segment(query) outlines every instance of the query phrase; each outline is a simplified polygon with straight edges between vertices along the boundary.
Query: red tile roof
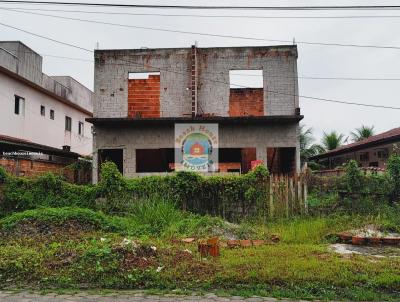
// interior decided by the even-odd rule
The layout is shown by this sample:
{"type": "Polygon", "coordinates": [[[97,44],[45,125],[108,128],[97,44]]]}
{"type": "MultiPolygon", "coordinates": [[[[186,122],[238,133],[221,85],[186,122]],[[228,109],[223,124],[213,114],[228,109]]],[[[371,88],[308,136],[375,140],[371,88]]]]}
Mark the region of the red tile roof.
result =
{"type": "Polygon", "coordinates": [[[358,150],[369,147],[372,145],[377,145],[386,143],[397,140],[400,142],[400,128],[395,128],[390,130],[370,137],[357,142],[341,146],[333,150],[328,151],[322,154],[316,155],[310,159],[317,159],[324,158],[335,155],[346,153],[352,151],[358,150]]]}

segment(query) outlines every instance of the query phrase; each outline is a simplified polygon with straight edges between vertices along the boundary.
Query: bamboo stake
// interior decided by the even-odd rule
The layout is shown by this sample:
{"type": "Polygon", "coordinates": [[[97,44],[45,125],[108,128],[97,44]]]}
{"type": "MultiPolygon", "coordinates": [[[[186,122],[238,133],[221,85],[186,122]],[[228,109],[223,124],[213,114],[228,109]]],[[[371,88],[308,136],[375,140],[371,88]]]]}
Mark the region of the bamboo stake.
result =
{"type": "Polygon", "coordinates": [[[288,177],[287,174],[284,178],[285,188],[285,199],[286,213],[286,217],[289,218],[289,188],[288,177]]]}
{"type": "Polygon", "coordinates": [[[304,206],[305,214],[308,214],[308,206],[307,202],[308,196],[308,191],[307,182],[305,178],[304,181],[304,185],[303,183],[304,189],[303,188],[304,196],[304,206]]]}
{"type": "Polygon", "coordinates": [[[274,184],[273,180],[274,176],[271,175],[270,178],[270,182],[269,187],[270,191],[269,202],[269,213],[271,218],[273,218],[274,214],[274,202],[273,198],[274,188],[274,184]]]}

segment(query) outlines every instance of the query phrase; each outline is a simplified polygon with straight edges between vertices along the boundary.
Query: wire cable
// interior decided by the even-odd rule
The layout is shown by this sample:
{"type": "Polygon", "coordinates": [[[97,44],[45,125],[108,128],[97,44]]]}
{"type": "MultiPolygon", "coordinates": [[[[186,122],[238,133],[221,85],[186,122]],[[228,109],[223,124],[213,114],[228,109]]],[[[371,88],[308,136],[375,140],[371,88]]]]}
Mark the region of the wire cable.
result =
{"type": "Polygon", "coordinates": [[[90,14],[113,15],[142,16],[170,17],[178,17],[201,18],[230,18],[253,19],[360,19],[383,18],[400,18],[400,15],[357,15],[335,16],[272,16],[250,15],[210,15],[188,14],[172,14],[150,13],[141,13],[119,12],[94,11],[82,10],[73,10],[51,9],[38,8],[18,7],[2,7],[4,8],[17,10],[22,9],[26,11],[58,12],[65,13],[79,13],[90,14]]]}
{"type": "Polygon", "coordinates": [[[307,11],[311,10],[314,11],[337,10],[391,10],[400,9],[400,5],[371,5],[367,6],[363,5],[356,5],[342,6],[338,5],[334,6],[221,6],[213,5],[215,6],[192,5],[167,5],[145,4],[133,4],[111,3],[78,2],[67,2],[45,1],[28,1],[2,0],[0,3],[25,4],[57,5],[80,6],[105,7],[137,8],[164,9],[179,9],[202,10],[250,10],[291,11],[307,11]]]}
{"type": "MultiPolygon", "coordinates": [[[[76,21],[106,25],[129,28],[142,29],[146,30],[176,33],[205,36],[217,37],[224,38],[237,39],[269,42],[292,43],[294,42],[289,40],[271,39],[261,38],[241,36],[229,35],[215,34],[199,32],[195,32],[152,27],[148,27],[133,25],[122,24],[92,20],[77,18],[53,15],[38,13],[29,12],[21,10],[16,10],[10,9],[0,8],[2,10],[21,13],[36,15],[68,20],[72,20],[76,21]]],[[[354,44],[332,43],[320,42],[300,41],[296,41],[296,44],[326,46],[349,47],[363,48],[384,49],[400,50],[400,46],[390,46],[368,45],[354,44]]],[[[8,26],[3,23],[0,23],[1,25],[8,26]]]]}
{"type": "MultiPolygon", "coordinates": [[[[370,104],[356,102],[350,101],[344,101],[332,99],[309,96],[304,95],[287,93],[265,89],[269,93],[290,96],[313,100],[351,105],[355,105],[359,106],[377,108],[400,110],[400,107],[370,104]]],[[[50,38],[24,30],[20,29],[16,27],[0,23],[1,25],[15,29],[35,36],[40,38],[49,40],[55,43],[58,43],[67,46],[80,49],[89,52],[94,53],[94,51],[81,47],[54,39],[50,38]]],[[[151,68],[182,75],[187,75],[184,73],[160,67],[154,66],[149,65],[149,64],[133,62],[128,60],[120,59],[120,60],[129,64],[142,66],[146,66],[147,68],[151,68]]],[[[231,84],[240,87],[248,88],[246,86],[234,84],[207,78],[203,78],[203,80],[218,83],[222,83],[227,85],[231,84]]]]}

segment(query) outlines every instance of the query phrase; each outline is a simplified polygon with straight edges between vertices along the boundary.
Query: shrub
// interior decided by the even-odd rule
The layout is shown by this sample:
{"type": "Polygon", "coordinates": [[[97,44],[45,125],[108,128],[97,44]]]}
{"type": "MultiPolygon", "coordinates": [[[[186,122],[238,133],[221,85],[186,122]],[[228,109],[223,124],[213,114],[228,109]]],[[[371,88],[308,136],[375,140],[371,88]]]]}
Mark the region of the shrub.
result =
{"type": "Polygon", "coordinates": [[[364,176],[356,161],[352,160],[346,165],[345,169],[345,173],[344,180],[347,191],[351,193],[358,193],[361,191],[363,183],[364,176]]]}
{"type": "Polygon", "coordinates": [[[0,205],[0,215],[5,215],[17,211],[22,211],[39,207],[53,207],[76,206],[94,208],[96,195],[96,187],[91,185],[77,185],[64,182],[61,178],[50,173],[33,178],[27,178],[10,176],[5,180],[3,201],[0,205]]]}
{"type": "Polygon", "coordinates": [[[390,183],[392,187],[391,194],[391,198],[393,202],[395,200],[400,201],[400,155],[396,154],[392,154],[388,161],[387,166],[388,175],[390,183]]]}
{"type": "Polygon", "coordinates": [[[83,226],[85,225],[94,227],[97,230],[121,232],[122,233],[129,233],[130,221],[116,217],[108,216],[102,213],[87,209],[75,207],[64,207],[60,208],[41,208],[15,213],[0,220],[0,229],[7,231],[13,230],[17,226],[22,223],[26,223],[37,222],[50,225],[62,225],[69,221],[79,222],[83,226]]]}
{"type": "Polygon", "coordinates": [[[0,167],[0,184],[5,182],[8,177],[8,174],[6,170],[1,166],[0,167]]]}

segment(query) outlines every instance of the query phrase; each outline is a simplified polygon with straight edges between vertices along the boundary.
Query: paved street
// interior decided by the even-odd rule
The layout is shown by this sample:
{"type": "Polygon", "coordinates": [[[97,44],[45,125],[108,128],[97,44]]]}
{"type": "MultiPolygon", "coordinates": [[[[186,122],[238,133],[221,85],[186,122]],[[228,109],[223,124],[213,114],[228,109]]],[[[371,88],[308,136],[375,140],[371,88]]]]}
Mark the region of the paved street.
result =
{"type": "Polygon", "coordinates": [[[90,302],[94,301],[107,302],[146,302],[150,301],[169,302],[197,301],[201,302],[210,301],[223,302],[236,301],[259,302],[268,302],[285,301],[289,302],[289,300],[279,300],[271,298],[264,298],[258,297],[246,298],[234,296],[230,297],[218,297],[213,294],[207,294],[203,296],[188,296],[164,295],[160,296],[154,295],[147,295],[142,293],[132,292],[122,292],[111,294],[98,295],[90,293],[60,294],[51,293],[42,295],[37,293],[22,292],[16,293],[4,291],[0,293],[0,301],[4,302],[76,302],[80,301],[82,302],[90,302]]]}

